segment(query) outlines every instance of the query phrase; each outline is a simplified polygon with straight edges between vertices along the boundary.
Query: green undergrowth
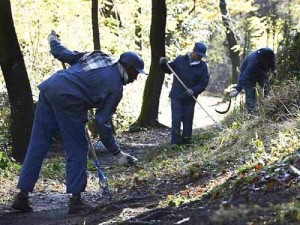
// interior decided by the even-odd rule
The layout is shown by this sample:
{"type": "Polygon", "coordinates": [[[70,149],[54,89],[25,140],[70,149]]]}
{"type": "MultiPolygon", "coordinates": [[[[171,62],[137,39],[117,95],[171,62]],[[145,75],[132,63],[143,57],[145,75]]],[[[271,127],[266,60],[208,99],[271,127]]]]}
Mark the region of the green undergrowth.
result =
{"type": "MultiPolygon", "coordinates": [[[[299,222],[299,196],[290,194],[289,189],[293,193],[300,189],[298,175],[291,171],[290,165],[300,168],[300,158],[299,154],[300,144],[300,109],[297,102],[300,96],[296,87],[300,86],[297,81],[291,81],[286,83],[294,90],[291,90],[287,86],[273,87],[273,91],[267,99],[258,101],[259,111],[256,115],[249,115],[239,108],[234,109],[222,122],[224,129],[220,130],[213,127],[198,130],[194,132],[193,143],[189,146],[163,146],[156,148],[149,148],[139,155],[140,163],[135,167],[122,168],[114,165],[105,171],[108,175],[110,188],[120,190],[128,190],[137,187],[151,188],[154,195],[158,191],[164,193],[160,203],[161,207],[173,206],[177,207],[198,202],[202,202],[207,207],[228,202],[231,208],[236,196],[242,196],[244,202],[251,204],[251,198],[259,193],[266,194],[287,192],[287,196],[292,196],[281,202],[276,198],[277,203],[271,204],[267,209],[272,215],[272,220],[281,221],[288,218],[293,223],[299,222]]],[[[65,186],[65,163],[63,158],[52,158],[45,161],[41,175],[42,181],[38,187],[45,187],[51,181],[55,183],[51,188],[56,184],[58,189],[65,186]]],[[[90,160],[88,164],[89,174],[88,186],[98,186],[96,171],[90,160]]],[[[235,210],[237,218],[248,213],[255,211],[257,208],[254,203],[250,208],[235,210]]],[[[18,170],[11,169],[10,162],[5,164],[0,156],[1,165],[16,174],[18,170]]],[[[216,220],[223,217],[216,214],[216,220]]],[[[223,206],[219,210],[224,211],[223,206]]]]}
{"type": "Polygon", "coordinates": [[[275,205],[271,205],[268,207],[263,207],[256,204],[254,205],[244,205],[237,207],[229,205],[225,205],[221,207],[211,216],[211,220],[213,224],[217,225],[226,224],[283,224],[281,225],[299,224],[300,218],[300,214],[299,201],[291,204],[286,204],[286,203],[275,205]],[[269,210],[272,209],[272,211],[269,210]]]}
{"type": "Polygon", "coordinates": [[[19,172],[21,167],[18,163],[14,162],[16,161],[10,157],[4,152],[1,152],[0,150],[0,179],[12,178],[11,177],[11,176],[15,176],[15,174],[19,172]]]}
{"type": "MultiPolygon", "coordinates": [[[[299,156],[300,140],[300,110],[298,101],[299,97],[298,81],[288,82],[292,90],[285,86],[273,88],[274,93],[264,100],[259,102],[260,112],[255,115],[249,115],[236,108],[223,122],[225,129],[221,131],[211,130],[205,130],[209,133],[214,133],[207,139],[195,138],[195,144],[189,148],[185,149],[184,154],[169,152],[170,156],[168,168],[178,169],[178,163],[180,163],[180,177],[197,179],[189,179],[189,183],[177,193],[169,195],[161,203],[162,207],[170,206],[179,206],[203,199],[208,199],[205,206],[224,203],[234,204],[235,195],[241,195],[244,200],[244,204],[251,203],[251,195],[255,196],[259,193],[285,193],[290,196],[289,191],[298,193],[299,187],[299,174],[291,171],[290,166],[296,166],[299,170],[300,162],[299,156]],[[211,180],[204,183],[205,175],[209,173],[211,180]],[[293,164],[298,160],[298,165],[293,164]]],[[[289,198],[275,199],[270,200],[271,207],[266,207],[272,215],[272,221],[281,224],[288,218],[291,224],[296,224],[300,222],[299,203],[298,195],[293,195],[289,198]],[[271,204],[272,200],[281,202],[283,203],[271,204]]],[[[164,174],[165,169],[158,160],[157,167],[164,168],[159,171],[164,174]]],[[[249,213],[253,215],[253,209],[248,208],[243,214],[249,213]]],[[[169,169],[165,176],[173,175],[169,169]]]]}
{"type": "Polygon", "coordinates": [[[264,167],[269,174],[277,170],[283,160],[293,156],[299,147],[299,124],[298,119],[293,120],[289,120],[279,124],[268,121],[258,116],[254,118],[250,117],[239,120],[233,122],[230,127],[222,131],[214,130],[202,130],[195,136],[193,145],[186,147],[181,146],[152,149],[147,150],[143,155],[142,162],[133,172],[127,175],[125,174],[116,177],[111,181],[111,185],[116,185],[119,187],[132,186],[136,185],[137,181],[151,185],[156,183],[160,180],[176,180],[181,182],[189,182],[190,188],[184,189],[180,192],[170,197],[162,204],[169,204],[171,200],[176,202],[177,197],[181,200],[174,205],[179,205],[183,203],[201,198],[203,193],[197,193],[186,198],[184,192],[192,192],[198,187],[192,184],[202,181],[208,173],[212,177],[217,179],[228,173],[242,177],[234,184],[225,183],[223,184],[207,184],[207,192],[212,189],[211,196],[221,188],[224,196],[230,196],[234,190],[231,186],[241,186],[251,182],[255,176],[252,172],[264,167]]]}
{"type": "MultiPolygon", "coordinates": [[[[165,200],[160,201],[163,207],[170,205],[179,206],[205,197],[213,201],[230,201],[236,192],[254,187],[254,191],[276,191],[277,186],[299,187],[298,181],[286,184],[285,176],[289,176],[289,167],[298,155],[297,151],[300,147],[300,118],[299,107],[297,101],[299,94],[297,81],[291,81],[286,84],[294,88],[291,90],[285,86],[273,88],[273,93],[266,99],[258,102],[260,111],[255,115],[249,115],[236,108],[223,122],[225,129],[221,131],[210,128],[200,131],[194,136],[193,145],[186,147],[181,146],[150,149],[144,154],[142,165],[135,172],[133,177],[144,181],[151,186],[159,180],[174,180],[184,184],[181,190],[166,196],[165,200]],[[278,88],[282,94],[278,94],[278,88]],[[208,175],[210,180],[206,179],[208,175]]],[[[126,185],[135,185],[136,179],[128,179],[126,185]]]]}

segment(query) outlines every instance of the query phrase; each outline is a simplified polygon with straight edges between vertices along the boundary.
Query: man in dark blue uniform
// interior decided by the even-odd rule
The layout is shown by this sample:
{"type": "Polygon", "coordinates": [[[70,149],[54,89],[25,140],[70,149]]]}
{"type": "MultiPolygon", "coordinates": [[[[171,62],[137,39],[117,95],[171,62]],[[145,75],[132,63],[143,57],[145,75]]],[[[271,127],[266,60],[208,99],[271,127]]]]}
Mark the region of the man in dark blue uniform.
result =
{"type": "Polygon", "coordinates": [[[141,57],[137,54],[133,52],[126,52],[122,54],[118,60],[114,59],[100,51],[96,51],[88,53],[82,53],[69,50],[61,44],[56,33],[52,31],[48,38],[51,50],[54,57],[63,62],[70,64],[70,68],[58,71],[44,82],[39,85],[40,93],[35,116],[31,138],[17,187],[20,191],[17,195],[12,206],[14,209],[27,212],[33,210],[29,203],[28,193],[33,191],[34,187],[39,175],[43,161],[52,143],[52,139],[56,131],[59,130],[62,136],[66,157],[66,192],[72,194],[69,204],[69,212],[75,212],[81,209],[85,206],[80,197],[85,190],[87,182],[87,159],[89,147],[86,130],[86,124],[88,120],[87,113],[90,108],[98,108],[95,117],[98,130],[101,140],[109,152],[113,154],[120,165],[130,164],[136,162],[136,158],[121,151],[119,146],[115,141],[110,121],[113,114],[122,97],[123,86],[136,80],[139,73],[144,73],[144,63],[141,57]]]}
{"type": "MultiPolygon", "coordinates": [[[[197,42],[194,46],[193,51],[184,55],[179,56],[172,62],[169,65],[179,77],[182,82],[186,85],[188,89],[185,88],[175,76],[174,76],[171,90],[169,96],[171,99],[172,122],[171,135],[171,145],[188,144],[192,143],[191,142],[193,121],[195,104],[193,97],[197,98],[198,95],[204,91],[208,84],[209,79],[207,64],[201,59],[206,56],[206,53],[207,48],[202,42],[197,42]],[[183,126],[182,134],[180,133],[181,123],[183,126]]],[[[168,61],[166,57],[162,57],[160,60],[160,64],[163,71],[169,74],[173,72],[167,66],[168,61]]]]}
{"type": "Polygon", "coordinates": [[[236,97],[244,88],[246,97],[246,106],[249,113],[255,113],[256,93],[256,85],[257,83],[262,87],[264,96],[268,95],[270,87],[269,79],[268,74],[270,72],[276,76],[275,63],[275,55],[272,49],[268,48],[262,48],[249,54],[244,60],[241,66],[239,79],[237,85],[235,89],[230,92],[230,97],[236,97]]]}

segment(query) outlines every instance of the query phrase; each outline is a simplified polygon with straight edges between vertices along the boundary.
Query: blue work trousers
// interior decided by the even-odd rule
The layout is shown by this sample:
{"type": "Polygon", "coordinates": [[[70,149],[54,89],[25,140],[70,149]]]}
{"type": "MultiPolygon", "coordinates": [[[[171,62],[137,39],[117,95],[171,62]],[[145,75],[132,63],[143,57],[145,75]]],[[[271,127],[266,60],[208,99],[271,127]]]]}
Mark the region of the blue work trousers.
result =
{"type": "MultiPolygon", "coordinates": [[[[256,104],[257,92],[256,85],[254,84],[249,84],[245,86],[246,104],[247,111],[251,114],[256,113],[256,104]]],[[[263,97],[265,97],[269,94],[270,86],[267,75],[266,77],[265,75],[262,79],[257,81],[262,90],[263,97]]]]}
{"type": "MultiPolygon", "coordinates": [[[[87,183],[87,166],[88,142],[86,132],[87,113],[79,103],[69,107],[65,107],[68,101],[63,98],[59,98],[57,93],[53,91],[49,93],[45,93],[40,93],[39,100],[37,106],[31,137],[17,187],[22,190],[29,192],[32,192],[39,176],[42,164],[52,143],[55,132],[59,130],[62,136],[66,155],[66,183],[67,193],[78,194],[84,191],[87,183]]],[[[73,103],[77,101],[72,100],[73,103]]]]}
{"type": "Polygon", "coordinates": [[[248,113],[252,114],[255,113],[256,96],[256,88],[254,87],[245,87],[245,94],[246,106],[248,113]]]}
{"type": "Polygon", "coordinates": [[[191,140],[193,123],[194,111],[195,105],[195,101],[192,99],[188,100],[188,101],[180,99],[171,99],[172,120],[171,137],[171,144],[189,144],[191,140]],[[181,133],[181,123],[183,125],[182,136],[181,133]]]}

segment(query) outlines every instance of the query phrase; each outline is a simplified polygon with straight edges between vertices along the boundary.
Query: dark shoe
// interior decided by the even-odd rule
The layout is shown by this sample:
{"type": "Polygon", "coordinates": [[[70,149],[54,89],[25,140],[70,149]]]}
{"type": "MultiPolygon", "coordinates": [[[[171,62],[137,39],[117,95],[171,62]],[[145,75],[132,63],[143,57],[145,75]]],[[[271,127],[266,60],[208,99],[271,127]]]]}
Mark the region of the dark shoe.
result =
{"type": "Polygon", "coordinates": [[[192,143],[191,138],[189,137],[183,137],[182,140],[182,145],[191,145],[192,143]]]}
{"type": "Polygon", "coordinates": [[[28,196],[20,192],[20,193],[17,194],[11,207],[16,210],[19,210],[25,212],[29,212],[33,211],[32,206],[31,208],[28,196]]]}
{"type": "Polygon", "coordinates": [[[91,210],[92,210],[92,207],[86,203],[79,197],[80,198],[76,197],[71,197],[69,201],[69,209],[68,213],[70,214],[74,214],[84,212],[91,210]]]}

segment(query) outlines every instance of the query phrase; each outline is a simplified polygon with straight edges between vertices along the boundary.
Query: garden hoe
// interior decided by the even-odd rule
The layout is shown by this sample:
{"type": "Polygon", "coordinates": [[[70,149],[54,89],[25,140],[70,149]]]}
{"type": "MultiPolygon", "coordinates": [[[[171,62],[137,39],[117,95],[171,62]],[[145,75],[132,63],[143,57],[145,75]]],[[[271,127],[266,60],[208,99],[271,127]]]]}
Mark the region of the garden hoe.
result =
{"type": "MultiPolygon", "coordinates": [[[[225,128],[211,116],[199,102],[196,98],[195,96],[192,96],[195,101],[201,108],[212,120],[220,130],[222,130],[225,128]]],[[[187,91],[188,89],[188,88],[182,81],[179,77],[171,67],[169,64],[170,63],[166,63],[168,67],[176,78],[182,85],[187,91]]]]}
{"type": "Polygon", "coordinates": [[[94,161],[93,160],[93,165],[97,168],[99,181],[99,187],[103,197],[108,199],[111,200],[112,196],[108,186],[108,182],[107,177],[106,177],[101,169],[100,162],[96,154],[93,146],[89,135],[87,131],[87,136],[89,144],[89,149],[93,157],[94,161]]]}

